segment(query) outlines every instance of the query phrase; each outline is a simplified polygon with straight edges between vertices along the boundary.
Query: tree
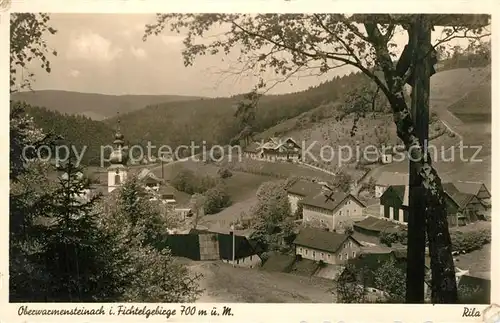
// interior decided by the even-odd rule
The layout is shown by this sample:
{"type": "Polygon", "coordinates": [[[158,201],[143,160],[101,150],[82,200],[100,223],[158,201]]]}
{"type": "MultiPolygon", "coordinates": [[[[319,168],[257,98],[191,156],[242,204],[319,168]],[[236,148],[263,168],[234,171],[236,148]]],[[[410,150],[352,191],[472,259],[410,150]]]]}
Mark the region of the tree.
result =
{"type": "Polygon", "coordinates": [[[109,262],[112,263],[117,276],[116,280],[121,288],[121,294],[114,301],[137,302],[193,302],[202,292],[197,282],[201,275],[194,275],[190,273],[185,265],[176,261],[172,256],[169,249],[164,247],[163,242],[167,233],[165,229],[169,226],[157,204],[149,200],[148,195],[134,178],[124,183],[122,187],[112,192],[110,196],[99,205],[98,212],[101,216],[100,228],[106,235],[113,247],[109,252],[109,262]]]}
{"type": "Polygon", "coordinates": [[[366,301],[367,291],[366,285],[364,281],[360,281],[360,277],[362,277],[358,269],[351,264],[347,264],[344,269],[337,274],[336,280],[336,285],[337,303],[363,303],[366,301]]]}
{"type": "Polygon", "coordinates": [[[351,190],[351,186],[353,181],[352,176],[351,176],[347,173],[343,171],[339,171],[335,176],[334,182],[333,185],[334,188],[346,193],[349,193],[351,190]]]}
{"type": "Polygon", "coordinates": [[[395,260],[391,258],[389,261],[383,262],[381,266],[377,268],[374,274],[374,283],[376,288],[383,291],[386,294],[387,298],[384,302],[395,303],[403,303],[405,299],[406,289],[405,280],[406,282],[406,273],[404,269],[400,266],[398,266],[395,260]]]}
{"type": "Polygon", "coordinates": [[[278,247],[283,238],[292,236],[291,222],[291,210],[286,190],[287,181],[280,181],[278,182],[266,182],[262,183],[257,191],[257,203],[252,207],[251,212],[255,221],[253,226],[255,230],[253,237],[272,249],[278,247]]]}
{"type": "Polygon", "coordinates": [[[49,25],[50,16],[46,13],[11,13],[10,34],[11,45],[10,48],[10,93],[15,92],[26,88],[30,89],[34,74],[29,71],[27,67],[32,60],[39,60],[41,67],[48,73],[52,72],[50,62],[47,58],[48,54],[57,55],[56,51],[48,47],[44,38],[47,34],[55,34],[57,31],[49,25]]]}
{"type": "Polygon", "coordinates": [[[199,221],[200,216],[203,216],[204,212],[204,207],[206,202],[206,198],[203,194],[196,193],[192,195],[189,203],[190,207],[194,214],[193,225],[193,229],[196,229],[197,226],[199,221]]]}
{"type": "Polygon", "coordinates": [[[226,185],[222,183],[207,190],[204,194],[205,198],[205,202],[203,207],[206,214],[214,214],[219,212],[231,204],[230,196],[229,196],[226,185]]]}
{"type": "Polygon", "coordinates": [[[261,95],[257,92],[257,88],[250,92],[245,94],[241,100],[237,103],[236,107],[236,111],[234,115],[236,119],[241,130],[238,136],[238,140],[244,140],[245,145],[249,145],[249,140],[253,134],[255,125],[256,117],[256,110],[259,99],[261,95]]]}
{"type": "MultiPolygon", "coordinates": [[[[430,54],[435,53],[434,48],[452,39],[467,37],[477,44],[485,35],[483,16],[473,16],[470,23],[464,24],[460,15],[357,15],[349,16],[338,14],[264,14],[254,15],[232,14],[157,14],[157,22],[146,26],[144,39],[153,34],[158,35],[169,24],[172,31],[186,31],[183,54],[185,66],[192,65],[196,57],[207,54],[227,53],[238,48],[245,69],[263,72],[269,69],[284,77],[279,81],[289,80],[290,76],[313,70],[320,75],[341,66],[349,65],[358,68],[378,86],[390,104],[398,136],[412,153],[413,172],[421,183],[417,200],[410,199],[412,205],[421,207],[424,215],[431,257],[432,279],[432,298],[434,303],[457,303],[457,294],[450,236],[448,229],[445,199],[440,177],[432,166],[429,154],[425,151],[411,113],[404,96],[404,84],[415,84],[415,69],[425,60],[425,64],[432,64],[430,54]],[[443,30],[444,37],[433,45],[419,46],[418,39],[423,27],[442,24],[446,18],[448,27],[443,30]],[[395,64],[396,44],[391,40],[398,29],[408,33],[408,45],[395,64]],[[228,27],[227,31],[212,41],[195,42],[206,35],[214,25],[228,27]],[[378,70],[383,76],[375,75],[378,70]],[[447,285],[451,288],[440,288],[447,285]]],[[[408,277],[408,287],[417,294],[424,274],[418,271],[415,277],[408,277]]],[[[423,301],[423,296],[410,294],[409,300],[423,301]]],[[[408,241],[420,241],[421,235],[408,241]]],[[[422,104],[418,109],[427,109],[422,104]]],[[[417,188],[412,187],[412,192],[417,192],[417,188]]]]}

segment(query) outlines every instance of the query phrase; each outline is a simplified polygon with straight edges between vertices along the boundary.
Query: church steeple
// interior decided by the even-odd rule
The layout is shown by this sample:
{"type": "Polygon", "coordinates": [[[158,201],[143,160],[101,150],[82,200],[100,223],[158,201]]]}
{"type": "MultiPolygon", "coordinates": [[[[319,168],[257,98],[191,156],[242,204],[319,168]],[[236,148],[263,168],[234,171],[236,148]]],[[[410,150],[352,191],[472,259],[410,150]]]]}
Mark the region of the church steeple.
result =
{"type": "Polygon", "coordinates": [[[128,160],[128,155],[124,146],[124,137],[122,133],[120,131],[120,120],[118,115],[118,117],[116,131],[114,138],[113,145],[114,143],[115,148],[113,151],[110,156],[110,162],[113,166],[113,164],[118,165],[126,165],[128,160]]]}
{"type": "Polygon", "coordinates": [[[127,177],[127,172],[128,152],[124,144],[124,137],[120,130],[120,120],[118,117],[116,131],[113,142],[114,148],[110,155],[109,159],[110,165],[108,169],[108,193],[119,187],[126,181],[127,177]]]}

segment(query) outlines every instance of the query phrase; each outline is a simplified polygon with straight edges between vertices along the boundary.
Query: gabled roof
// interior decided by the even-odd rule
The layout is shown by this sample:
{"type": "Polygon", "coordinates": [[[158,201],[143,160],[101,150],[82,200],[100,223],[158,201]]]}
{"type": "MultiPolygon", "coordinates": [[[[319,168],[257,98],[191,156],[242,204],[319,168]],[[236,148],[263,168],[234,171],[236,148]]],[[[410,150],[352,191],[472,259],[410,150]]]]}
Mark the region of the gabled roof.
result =
{"type": "Polygon", "coordinates": [[[342,245],[347,239],[351,239],[360,246],[361,244],[351,236],[349,235],[326,231],[320,229],[312,228],[303,228],[299,233],[293,242],[296,245],[304,246],[310,248],[335,253],[342,245]]]}
{"type": "Polygon", "coordinates": [[[409,206],[409,186],[407,185],[390,185],[387,189],[382,195],[381,198],[386,195],[391,193],[394,192],[404,206],[409,206]]]}
{"type": "Polygon", "coordinates": [[[388,172],[382,172],[376,182],[376,185],[380,186],[401,185],[408,185],[409,183],[409,175],[408,173],[388,172]]]}
{"type": "Polygon", "coordinates": [[[301,196],[305,196],[316,195],[320,192],[322,187],[320,184],[302,180],[297,180],[294,184],[290,186],[287,190],[287,193],[301,196]]]}
{"type": "Polygon", "coordinates": [[[330,192],[324,192],[326,193],[321,192],[315,195],[308,196],[301,201],[302,205],[307,205],[320,208],[326,210],[334,212],[342,205],[342,203],[348,199],[352,200],[359,204],[360,206],[365,207],[364,203],[351,194],[339,191],[335,193],[330,197],[330,192]]]}
{"type": "Polygon", "coordinates": [[[475,195],[460,192],[456,192],[451,194],[447,193],[448,195],[459,208],[460,209],[467,207],[467,206],[472,200],[477,199],[475,195]]]}
{"type": "Polygon", "coordinates": [[[456,186],[451,182],[446,182],[448,183],[442,183],[443,189],[446,193],[451,194],[457,193],[460,192],[456,186]]]}
{"type": "Polygon", "coordinates": [[[274,137],[270,137],[262,146],[263,149],[274,150],[278,149],[282,147],[284,148],[288,148],[286,144],[291,141],[295,146],[300,147],[300,146],[293,138],[289,137],[282,138],[274,137]]]}
{"type": "Polygon", "coordinates": [[[354,227],[370,231],[376,232],[380,232],[397,231],[405,228],[404,226],[382,218],[377,218],[372,216],[368,216],[361,221],[354,223],[354,227]]]}
{"type": "Polygon", "coordinates": [[[163,180],[155,175],[150,169],[144,168],[145,169],[141,169],[137,176],[138,180],[142,181],[146,183],[150,183],[155,184],[153,183],[158,183],[158,184],[163,182],[163,180]]]}
{"type": "Polygon", "coordinates": [[[461,192],[463,193],[475,195],[479,197],[480,198],[490,198],[491,194],[487,188],[482,182],[462,181],[455,181],[457,182],[453,182],[454,186],[461,192]],[[486,196],[482,197],[478,196],[482,192],[484,192],[486,196]]]}

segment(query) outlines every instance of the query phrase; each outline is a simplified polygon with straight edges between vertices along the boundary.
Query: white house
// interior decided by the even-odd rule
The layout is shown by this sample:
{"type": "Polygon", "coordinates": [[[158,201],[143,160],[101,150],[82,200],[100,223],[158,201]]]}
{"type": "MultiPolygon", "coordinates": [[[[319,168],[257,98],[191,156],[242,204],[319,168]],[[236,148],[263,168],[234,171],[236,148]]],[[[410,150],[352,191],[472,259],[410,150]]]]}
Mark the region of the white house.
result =
{"type": "Polygon", "coordinates": [[[296,162],[301,159],[301,147],[292,137],[282,138],[272,137],[263,143],[255,142],[246,147],[244,153],[246,157],[253,159],[272,161],[287,161],[296,162]]]}
{"type": "Polygon", "coordinates": [[[357,257],[361,250],[361,243],[349,235],[326,231],[315,228],[304,228],[298,234],[293,243],[295,247],[295,254],[300,256],[305,259],[316,261],[322,261],[327,264],[340,265],[345,264],[349,259],[353,259],[357,257]]]}
{"type": "Polygon", "coordinates": [[[303,223],[308,225],[326,229],[333,231],[341,231],[352,226],[354,222],[362,219],[365,206],[361,201],[351,194],[342,192],[333,193],[325,192],[321,192],[313,196],[308,196],[301,201],[303,208],[303,223]]]}

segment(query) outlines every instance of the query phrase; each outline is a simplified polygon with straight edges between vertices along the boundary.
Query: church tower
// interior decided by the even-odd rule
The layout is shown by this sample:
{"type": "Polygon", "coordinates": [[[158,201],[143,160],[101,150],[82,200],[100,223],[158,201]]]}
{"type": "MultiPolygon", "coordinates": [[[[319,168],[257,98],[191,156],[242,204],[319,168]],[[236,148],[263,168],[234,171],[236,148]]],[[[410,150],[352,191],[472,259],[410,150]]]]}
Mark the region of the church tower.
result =
{"type": "Polygon", "coordinates": [[[122,185],[125,180],[126,182],[128,169],[127,167],[128,155],[126,148],[124,146],[124,137],[120,130],[120,120],[118,120],[118,124],[114,142],[114,148],[110,155],[109,162],[110,160],[110,165],[108,168],[108,192],[111,192],[122,185]]]}

